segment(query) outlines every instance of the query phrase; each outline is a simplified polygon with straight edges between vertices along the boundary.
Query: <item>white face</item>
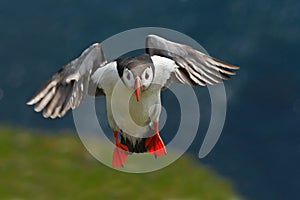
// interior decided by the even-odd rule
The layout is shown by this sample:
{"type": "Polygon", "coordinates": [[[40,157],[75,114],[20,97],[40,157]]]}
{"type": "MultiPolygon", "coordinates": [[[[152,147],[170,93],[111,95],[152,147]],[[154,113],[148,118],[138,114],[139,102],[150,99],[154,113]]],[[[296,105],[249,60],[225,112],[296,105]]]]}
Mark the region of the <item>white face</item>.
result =
{"type": "MultiPolygon", "coordinates": [[[[150,66],[149,65],[143,72],[140,77],[141,81],[140,86],[141,88],[146,89],[150,86],[153,79],[153,72],[150,66]]],[[[122,78],[124,83],[128,88],[133,89],[135,88],[135,78],[132,72],[126,68],[125,69],[123,73],[123,77],[122,78]]]]}
{"type": "Polygon", "coordinates": [[[126,68],[125,69],[123,73],[123,77],[122,78],[125,85],[129,88],[134,89],[135,84],[135,80],[133,75],[131,71],[126,68]]]}

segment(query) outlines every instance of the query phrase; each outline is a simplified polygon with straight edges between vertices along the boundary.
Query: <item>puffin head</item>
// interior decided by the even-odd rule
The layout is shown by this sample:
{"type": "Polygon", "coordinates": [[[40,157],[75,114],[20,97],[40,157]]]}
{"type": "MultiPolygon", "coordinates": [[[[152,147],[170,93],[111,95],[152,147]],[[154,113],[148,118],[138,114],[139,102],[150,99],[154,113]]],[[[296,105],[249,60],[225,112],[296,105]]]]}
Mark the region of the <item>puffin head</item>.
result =
{"type": "Polygon", "coordinates": [[[118,62],[118,69],[119,75],[125,86],[131,90],[135,90],[136,100],[139,101],[140,99],[141,93],[149,88],[153,80],[154,76],[154,66],[152,61],[149,56],[150,55],[145,54],[140,56],[132,58],[125,58],[118,62]]]}

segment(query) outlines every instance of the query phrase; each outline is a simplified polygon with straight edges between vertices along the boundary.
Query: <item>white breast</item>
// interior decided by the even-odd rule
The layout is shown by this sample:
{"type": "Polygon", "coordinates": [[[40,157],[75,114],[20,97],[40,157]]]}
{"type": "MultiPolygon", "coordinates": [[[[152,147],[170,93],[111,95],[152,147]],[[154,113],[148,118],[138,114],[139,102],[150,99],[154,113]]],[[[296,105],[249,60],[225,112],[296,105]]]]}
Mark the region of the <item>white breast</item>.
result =
{"type": "Polygon", "coordinates": [[[141,93],[141,97],[139,102],[136,101],[136,98],[133,90],[128,89],[119,78],[116,67],[116,63],[114,62],[103,67],[97,70],[92,77],[93,81],[97,80],[98,86],[103,89],[106,95],[107,116],[110,125],[113,130],[121,131],[125,133],[134,137],[148,137],[152,135],[153,131],[151,125],[151,120],[158,120],[160,113],[160,88],[150,86],[148,89],[141,93]]]}

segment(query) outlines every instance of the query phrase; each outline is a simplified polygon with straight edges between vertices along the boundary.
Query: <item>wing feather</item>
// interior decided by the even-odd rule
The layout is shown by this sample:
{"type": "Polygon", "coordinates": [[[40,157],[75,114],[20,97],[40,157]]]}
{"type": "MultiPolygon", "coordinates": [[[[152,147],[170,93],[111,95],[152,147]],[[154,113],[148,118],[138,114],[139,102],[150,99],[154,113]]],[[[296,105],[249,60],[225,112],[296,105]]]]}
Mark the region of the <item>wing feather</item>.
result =
{"type": "Polygon", "coordinates": [[[167,82],[168,85],[170,81],[176,81],[185,84],[194,85],[198,84],[204,86],[207,84],[211,84],[211,85],[222,82],[222,80],[226,80],[230,78],[230,76],[235,75],[234,69],[235,70],[239,69],[239,67],[229,64],[207,55],[191,47],[186,45],[173,42],[165,39],[156,35],[148,35],[146,39],[146,50],[149,55],[152,56],[156,55],[168,58],[175,62],[178,69],[172,71],[175,75],[170,78],[167,82]]]}
{"type": "Polygon", "coordinates": [[[91,76],[94,71],[98,68],[102,66],[107,63],[105,58],[100,43],[95,43],[89,47],[77,58],[70,62],[62,68],[55,74],[52,77],[27,103],[29,105],[35,105],[35,111],[39,112],[43,110],[43,116],[46,118],[50,117],[53,118],[60,117],[64,116],[69,109],[73,109],[77,107],[81,103],[83,99],[87,94],[92,95],[102,95],[104,94],[95,89],[98,87],[91,80],[91,76]]]}

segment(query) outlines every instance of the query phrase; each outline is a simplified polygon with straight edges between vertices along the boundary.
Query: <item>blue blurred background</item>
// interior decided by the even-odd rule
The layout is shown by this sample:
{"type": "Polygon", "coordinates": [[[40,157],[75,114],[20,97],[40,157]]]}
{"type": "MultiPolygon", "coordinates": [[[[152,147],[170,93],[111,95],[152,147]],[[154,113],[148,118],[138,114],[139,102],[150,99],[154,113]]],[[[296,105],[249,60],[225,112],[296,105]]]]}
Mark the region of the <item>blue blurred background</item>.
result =
{"type": "MultiPolygon", "coordinates": [[[[0,4],[0,75],[0,124],[16,124],[27,127],[58,130],[64,128],[75,129],[70,112],[65,118],[58,120],[43,119],[40,114],[34,113],[32,108],[24,104],[46,80],[63,65],[80,54],[86,47],[95,42],[100,42],[115,34],[132,28],[152,26],[170,28],[188,35],[197,41],[213,56],[239,66],[241,68],[233,79],[225,83],[228,96],[228,108],[225,126],[220,139],[211,153],[199,162],[213,168],[220,174],[231,180],[240,194],[248,199],[299,199],[300,177],[300,133],[299,129],[300,115],[300,67],[298,62],[300,43],[300,1],[292,0],[243,1],[239,0],[217,1],[180,0],[152,1],[137,0],[128,2],[122,1],[99,1],[95,0],[85,1],[66,0],[56,1],[28,1],[2,0],[0,4]]],[[[196,158],[206,129],[205,119],[196,140],[189,152],[196,158]]],[[[195,88],[198,96],[207,96],[207,88],[195,88]]],[[[202,107],[208,107],[209,101],[205,99],[200,103],[202,107]]],[[[210,115],[204,110],[207,121],[210,115]]],[[[168,99],[168,91],[163,98],[168,99]]]]}

